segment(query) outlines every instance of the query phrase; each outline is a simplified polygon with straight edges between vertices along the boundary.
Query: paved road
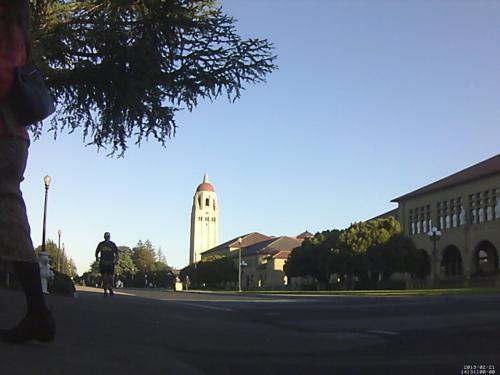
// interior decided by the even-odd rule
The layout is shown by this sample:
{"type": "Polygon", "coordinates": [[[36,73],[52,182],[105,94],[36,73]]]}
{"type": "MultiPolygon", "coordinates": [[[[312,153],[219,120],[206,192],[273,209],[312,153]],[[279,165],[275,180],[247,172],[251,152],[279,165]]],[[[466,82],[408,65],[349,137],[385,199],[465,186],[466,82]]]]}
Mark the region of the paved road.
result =
{"type": "MultiPolygon", "coordinates": [[[[224,295],[200,293],[179,293],[149,290],[127,290],[113,298],[104,299],[98,290],[84,287],[77,299],[58,296],[49,296],[58,322],[58,340],[50,344],[32,343],[24,346],[0,345],[0,374],[141,374],[194,374],[460,374],[465,365],[496,366],[496,374],[500,374],[500,295],[432,297],[317,297],[224,295]]],[[[0,290],[0,318],[3,326],[12,325],[24,309],[23,296],[18,292],[0,290]]]]}

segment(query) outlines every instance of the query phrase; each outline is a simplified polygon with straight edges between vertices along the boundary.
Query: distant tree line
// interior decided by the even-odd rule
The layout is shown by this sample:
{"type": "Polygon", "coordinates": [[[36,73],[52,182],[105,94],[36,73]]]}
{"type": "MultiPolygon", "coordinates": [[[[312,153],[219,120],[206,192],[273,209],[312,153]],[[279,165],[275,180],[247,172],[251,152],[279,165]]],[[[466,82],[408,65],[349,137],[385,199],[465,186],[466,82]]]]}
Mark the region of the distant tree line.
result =
{"type": "Polygon", "coordinates": [[[188,280],[191,287],[196,288],[224,289],[227,284],[237,282],[238,278],[238,270],[233,260],[221,255],[204,258],[198,262],[187,266],[181,270],[179,276],[184,283],[188,280]]]}
{"type": "MultiPolygon", "coordinates": [[[[146,242],[139,241],[136,246],[132,248],[125,246],[118,246],[119,254],[119,261],[115,268],[115,280],[121,280],[126,287],[156,287],[169,288],[173,285],[174,277],[172,268],[168,266],[165,256],[160,248],[156,249],[148,239],[146,242]]],[[[90,270],[84,273],[80,279],[80,283],[85,282],[86,285],[100,285],[101,279],[98,262],[94,261],[91,265],[90,270]]]]}
{"type": "Polygon", "coordinates": [[[293,250],[285,263],[284,270],[289,279],[299,277],[309,281],[310,285],[302,285],[307,288],[375,288],[390,285],[389,280],[394,273],[408,273],[418,277],[424,277],[428,271],[429,266],[424,253],[416,248],[412,240],[403,234],[399,222],[392,217],[365,221],[354,223],[344,230],[328,230],[316,233],[312,238],[304,240],[301,246],[293,250]]]}

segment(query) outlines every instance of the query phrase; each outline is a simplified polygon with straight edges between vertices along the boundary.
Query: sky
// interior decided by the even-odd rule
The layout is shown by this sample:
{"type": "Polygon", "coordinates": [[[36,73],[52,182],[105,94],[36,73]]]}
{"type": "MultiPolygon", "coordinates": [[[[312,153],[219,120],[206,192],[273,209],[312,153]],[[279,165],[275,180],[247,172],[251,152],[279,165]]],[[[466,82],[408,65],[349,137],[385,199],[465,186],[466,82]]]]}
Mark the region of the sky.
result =
{"type": "Polygon", "coordinates": [[[75,260],[79,274],[87,271],[105,231],[109,231],[116,244],[130,247],[149,239],[156,248],[161,248],[170,266],[181,268],[188,264],[191,204],[196,188],[206,172],[217,194],[220,208],[220,241],[224,242],[240,235],[254,231],[276,236],[345,228],[355,221],[366,220],[396,207],[392,199],[498,154],[500,149],[500,1],[422,0],[389,1],[379,0],[221,0],[224,11],[237,19],[236,27],[242,37],[268,39],[274,44],[279,69],[268,76],[266,84],[248,85],[238,101],[230,103],[223,97],[214,102],[202,102],[192,112],[182,111],[177,115],[178,128],[176,136],[163,147],[153,141],[130,147],[123,158],[109,158],[106,152],[84,144],[81,133],[62,134],[55,141],[51,133],[32,143],[23,188],[35,247],[41,244],[44,190],[43,177],[50,174],[52,181],[48,195],[47,238],[57,241],[57,230],[61,230],[67,254],[75,260]]]}

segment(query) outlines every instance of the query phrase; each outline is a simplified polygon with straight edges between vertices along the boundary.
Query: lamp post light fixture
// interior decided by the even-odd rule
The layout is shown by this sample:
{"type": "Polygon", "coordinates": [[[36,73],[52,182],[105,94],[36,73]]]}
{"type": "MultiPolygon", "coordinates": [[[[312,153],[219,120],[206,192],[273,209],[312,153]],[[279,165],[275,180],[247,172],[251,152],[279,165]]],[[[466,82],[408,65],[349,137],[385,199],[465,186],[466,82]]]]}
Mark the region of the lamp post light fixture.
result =
{"type": "Polygon", "coordinates": [[[241,292],[242,292],[241,283],[241,274],[242,258],[241,260],[242,255],[241,250],[242,239],[241,236],[238,240],[239,253],[238,268],[238,291],[241,292]]]}
{"type": "Polygon", "coordinates": [[[432,227],[427,234],[432,242],[433,242],[433,247],[431,257],[431,277],[434,281],[437,275],[437,263],[436,265],[437,257],[437,242],[440,238],[442,234],[440,230],[436,227],[432,227]]]}
{"type": "Polygon", "coordinates": [[[62,231],[60,228],[58,231],[58,244],[57,261],[57,271],[60,272],[60,259],[61,241],[61,237],[62,231]]]}
{"type": "Polygon", "coordinates": [[[44,208],[43,224],[42,237],[42,251],[45,252],[46,228],[47,205],[48,193],[49,188],[51,181],[51,177],[47,174],[44,178],[45,191],[44,208]]]}

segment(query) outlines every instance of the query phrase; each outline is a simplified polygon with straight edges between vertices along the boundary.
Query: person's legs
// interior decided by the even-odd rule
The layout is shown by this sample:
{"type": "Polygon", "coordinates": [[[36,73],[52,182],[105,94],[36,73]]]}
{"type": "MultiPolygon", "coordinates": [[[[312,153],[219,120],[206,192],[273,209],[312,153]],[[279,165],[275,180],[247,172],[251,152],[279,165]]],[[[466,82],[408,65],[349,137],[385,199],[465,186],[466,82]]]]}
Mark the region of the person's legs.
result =
{"type": "Polygon", "coordinates": [[[108,283],[108,277],[106,273],[102,274],[103,288],[104,293],[104,297],[108,296],[107,295],[108,283]]]}
{"type": "Polygon", "coordinates": [[[52,315],[45,302],[41,286],[39,267],[37,263],[21,262],[13,262],[17,276],[25,294],[27,306],[27,312],[25,317],[15,328],[8,330],[0,331],[1,338],[6,342],[23,343],[29,340],[37,340],[46,342],[54,340],[55,334],[55,324],[52,315]]]}
{"type": "Polygon", "coordinates": [[[108,283],[108,287],[110,295],[111,296],[115,295],[114,294],[113,290],[114,282],[114,278],[113,273],[111,273],[107,276],[109,277],[108,283]]]}
{"type": "Polygon", "coordinates": [[[41,281],[39,267],[38,263],[18,262],[14,262],[14,267],[17,275],[25,294],[28,314],[45,314],[49,311],[45,301],[41,285],[41,281]]]}
{"type": "Polygon", "coordinates": [[[107,297],[107,290],[108,286],[107,275],[107,271],[104,265],[102,264],[100,264],[100,271],[102,279],[102,286],[104,293],[104,297],[107,297]]]}
{"type": "Polygon", "coordinates": [[[26,212],[26,208],[20,187],[26,165],[28,150],[28,142],[15,137],[1,136],[0,141],[0,257],[12,262],[18,278],[25,294],[27,305],[27,313],[24,319],[13,329],[0,331],[0,336],[4,341],[20,343],[30,340],[50,341],[54,339],[55,331],[55,325],[51,313],[45,303],[41,286],[40,272],[30,235],[30,229],[26,212]]]}

